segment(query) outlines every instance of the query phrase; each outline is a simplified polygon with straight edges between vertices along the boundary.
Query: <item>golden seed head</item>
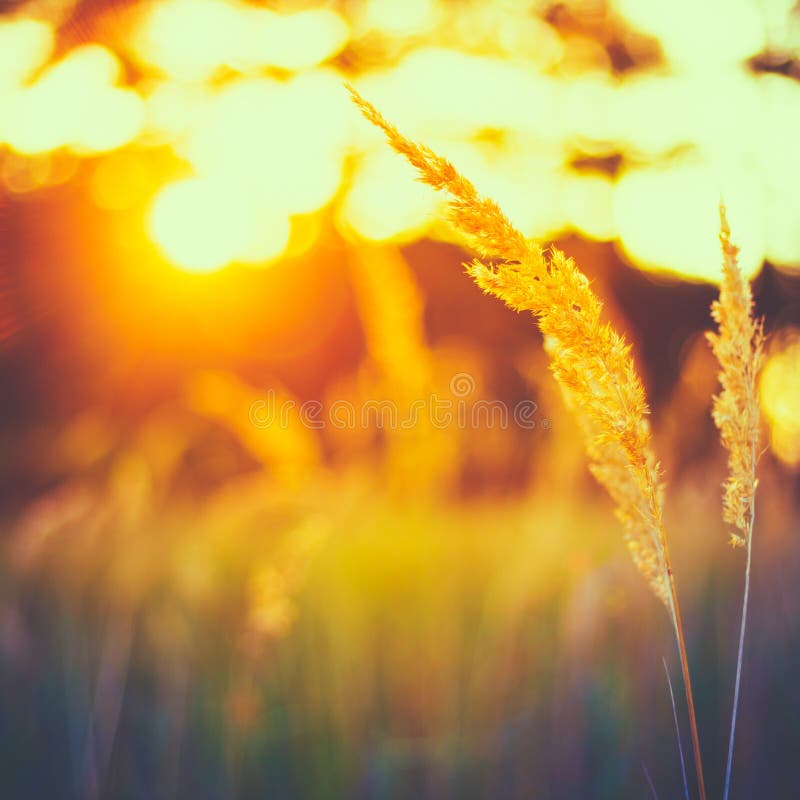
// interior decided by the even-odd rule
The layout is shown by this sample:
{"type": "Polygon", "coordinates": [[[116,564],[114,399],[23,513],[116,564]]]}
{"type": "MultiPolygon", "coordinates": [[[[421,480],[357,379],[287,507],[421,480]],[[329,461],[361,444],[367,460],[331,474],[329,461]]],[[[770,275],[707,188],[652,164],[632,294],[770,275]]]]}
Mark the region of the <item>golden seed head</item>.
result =
{"type": "Polygon", "coordinates": [[[546,254],[538,244],[526,240],[491,199],[481,198],[474,186],[447,161],[426,148],[407,139],[352,87],[348,87],[357,106],[368,120],[383,130],[390,145],[417,169],[423,182],[450,194],[449,219],[481,256],[493,264],[475,260],[465,268],[482,290],[500,298],[517,311],[532,311],[542,332],[554,376],[582,431],[593,474],[613,499],[633,561],[659,598],[670,608],[668,556],[662,520],[663,492],[658,464],[652,451],[644,390],[633,363],[628,343],[601,319],[602,304],[590,287],[589,280],[565,254],[553,247],[546,254]]]}
{"type": "Polygon", "coordinates": [[[723,256],[722,276],[719,298],[712,303],[711,314],[718,327],[718,332],[707,334],[720,367],[719,378],[722,390],[714,399],[712,413],[723,445],[728,452],[728,477],[724,484],[723,515],[726,522],[737,529],[730,537],[733,547],[748,545],[752,531],[759,438],[760,413],[757,390],[757,379],[763,360],[763,321],[754,317],[752,294],[749,283],[744,280],[738,264],[738,247],[732,245],[725,207],[720,203],[720,240],[723,256]]]}

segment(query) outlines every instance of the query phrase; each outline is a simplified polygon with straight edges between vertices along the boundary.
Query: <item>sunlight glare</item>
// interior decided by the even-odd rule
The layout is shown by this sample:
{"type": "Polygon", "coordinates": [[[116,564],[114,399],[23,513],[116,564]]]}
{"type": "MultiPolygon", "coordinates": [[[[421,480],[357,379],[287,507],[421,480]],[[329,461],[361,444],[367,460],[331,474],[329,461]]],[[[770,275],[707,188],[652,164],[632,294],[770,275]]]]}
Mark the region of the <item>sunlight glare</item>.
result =
{"type": "Polygon", "coordinates": [[[290,229],[287,215],[254,200],[243,187],[221,177],[194,177],[168,185],[161,190],[152,204],[148,224],[150,234],[168,259],[177,266],[191,272],[212,272],[236,261],[261,262],[275,258],[282,253],[288,244],[290,229]]]}
{"type": "Polygon", "coordinates": [[[199,173],[223,175],[246,186],[253,195],[293,213],[308,213],[320,209],[332,198],[340,184],[348,126],[348,107],[341,102],[342,88],[339,78],[322,70],[302,75],[287,83],[266,79],[245,79],[233,82],[218,94],[209,113],[208,123],[191,135],[181,151],[199,173]],[[326,119],[325,127],[318,125],[321,118],[326,119]]]}
{"type": "Polygon", "coordinates": [[[158,195],[153,205],[150,217],[150,230],[152,237],[171,261],[178,266],[194,272],[211,272],[233,261],[242,240],[247,237],[246,221],[240,210],[241,194],[233,188],[218,181],[200,178],[194,178],[168,185],[158,195]]]}

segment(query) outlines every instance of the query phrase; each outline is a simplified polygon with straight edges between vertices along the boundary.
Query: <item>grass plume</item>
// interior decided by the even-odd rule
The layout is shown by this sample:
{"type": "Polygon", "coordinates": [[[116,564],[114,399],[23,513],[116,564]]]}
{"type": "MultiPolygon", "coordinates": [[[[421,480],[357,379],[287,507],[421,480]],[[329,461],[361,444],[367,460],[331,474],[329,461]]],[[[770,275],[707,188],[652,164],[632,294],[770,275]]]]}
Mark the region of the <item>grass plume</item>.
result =
{"type": "Polygon", "coordinates": [[[755,516],[756,470],[758,457],[760,416],[757,388],[757,379],[763,360],[763,321],[754,317],[751,286],[743,277],[738,264],[738,248],[730,240],[730,232],[724,204],[720,203],[720,241],[723,255],[722,278],[719,298],[711,305],[711,313],[719,332],[707,334],[720,367],[719,378],[722,390],[714,399],[712,414],[723,444],[728,453],[728,476],[724,484],[723,519],[735,528],[730,540],[733,547],[746,547],[745,581],[738,647],[734,696],[723,800],[729,795],[748,608],[752,553],[752,539],[755,516]]]}
{"type": "Polygon", "coordinates": [[[700,797],[706,799],[694,706],[682,624],[662,516],[663,492],[659,466],[651,447],[647,400],[626,341],[602,320],[602,304],[573,260],[554,247],[547,251],[518,232],[495,202],[480,195],[472,183],[458,173],[452,164],[425,146],[407,139],[352,87],[348,87],[354,101],[366,118],[384,132],[390,145],[416,168],[423,182],[449,195],[448,213],[451,221],[481,258],[467,265],[467,271],[484,292],[495,295],[515,310],[532,312],[543,334],[553,374],[582,431],[593,474],[613,498],[633,561],[667,609],[674,626],[686,690],[700,797]]]}
{"type": "Polygon", "coordinates": [[[749,546],[753,528],[759,434],[759,407],[757,389],[757,379],[763,360],[763,321],[754,317],[752,293],[749,283],[743,279],[738,263],[738,248],[731,241],[725,206],[720,204],[720,239],[723,256],[723,272],[719,298],[711,305],[711,313],[719,332],[707,334],[720,367],[719,378],[722,390],[714,399],[712,415],[728,455],[729,474],[724,486],[723,515],[726,522],[735,527],[730,542],[735,547],[749,546]]]}

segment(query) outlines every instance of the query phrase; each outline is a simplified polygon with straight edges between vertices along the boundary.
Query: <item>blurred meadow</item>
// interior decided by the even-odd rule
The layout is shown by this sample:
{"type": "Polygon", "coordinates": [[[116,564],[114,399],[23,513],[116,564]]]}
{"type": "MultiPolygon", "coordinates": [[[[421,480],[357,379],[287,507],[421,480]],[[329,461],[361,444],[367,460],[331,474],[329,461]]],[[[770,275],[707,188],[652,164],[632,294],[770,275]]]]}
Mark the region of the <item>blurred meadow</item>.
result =
{"type": "Polygon", "coordinates": [[[684,795],[664,658],[672,675],[688,768],[691,759],[680,670],[669,620],[632,564],[610,501],[590,476],[579,431],[558,394],[536,325],[476,289],[461,265],[472,257],[443,214],[444,203],[358,114],[343,85],[350,82],[408,134],[445,155],[529,237],[557,244],[587,272],[610,320],[628,337],[651,404],[654,445],[667,477],[666,526],[684,618],[709,795],[717,798],[725,767],[743,577],[743,555],[729,547],[721,506],[727,459],[710,415],[718,368],[704,336],[721,269],[717,208],[721,195],[769,338],[759,388],[764,428],[753,552],[753,581],[731,797],[782,800],[800,796],[800,151],[800,10],[792,0],[264,0],[5,0],[0,11],[0,799],[357,800],[613,800],[684,795]]]}

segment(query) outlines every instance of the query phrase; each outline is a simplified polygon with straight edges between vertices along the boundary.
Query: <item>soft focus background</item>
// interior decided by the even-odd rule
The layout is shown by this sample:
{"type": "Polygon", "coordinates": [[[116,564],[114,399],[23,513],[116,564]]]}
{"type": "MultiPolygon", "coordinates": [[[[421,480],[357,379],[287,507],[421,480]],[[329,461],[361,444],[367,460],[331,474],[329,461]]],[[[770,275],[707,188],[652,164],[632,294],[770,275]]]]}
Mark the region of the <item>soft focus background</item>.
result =
{"type": "Polygon", "coordinates": [[[579,439],[550,379],[535,325],[479,294],[460,269],[468,255],[441,220],[441,203],[357,114],[342,85],[349,80],[406,132],[448,156],[529,235],[558,243],[589,273],[614,323],[631,337],[652,404],[656,445],[669,481],[667,521],[688,634],[708,783],[718,797],[727,741],[744,557],[729,548],[719,506],[725,461],[708,415],[716,370],[703,337],[719,268],[717,204],[722,195],[771,339],[760,389],[765,426],[756,529],[753,591],[734,775],[735,798],[791,798],[800,792],[800,529],[800,12],[791,0],[471,0],[357,0],[246,2],[227,0],[5,0],[0,20],[0,797],[204,799],[427,798],[646,798],[648,772],[662,799],[683,796],[663,656],[682,695],[669,620],[629,561],[610,503],[587,474],[579,439]],[[407,426],[390,418],[433,397],[460,411],[445,425],[423,413],[407,426]],[[533,402],[531,424],[502,426],[484,411],[533,402]]]}

